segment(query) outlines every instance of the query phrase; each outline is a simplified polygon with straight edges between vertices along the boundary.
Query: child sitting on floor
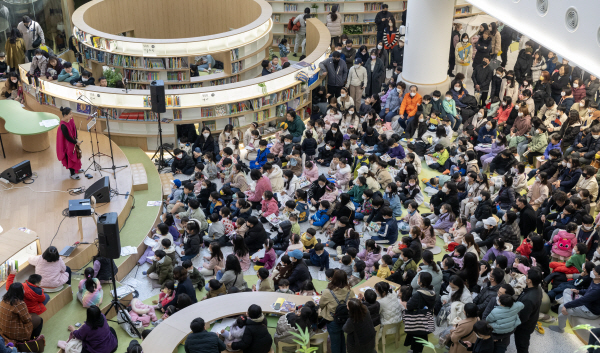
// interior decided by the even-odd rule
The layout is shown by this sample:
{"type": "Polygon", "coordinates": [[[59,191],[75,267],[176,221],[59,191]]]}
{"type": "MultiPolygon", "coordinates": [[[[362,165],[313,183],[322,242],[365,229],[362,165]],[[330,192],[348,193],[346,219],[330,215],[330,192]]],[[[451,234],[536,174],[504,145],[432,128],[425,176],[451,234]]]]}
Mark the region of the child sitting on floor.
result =
{"type": "MultiPolygon", "coordinates": [[[[239,342],[242,340],[245,330],[246,318],[243,314],[236,319],[235,323],[231,326],[229,331],[224,329],[220,331],[220,335],[224,338],[224,342],[228,348],[231,344],[235,342],[239,342]]],[[[233,349],[227,348],[228,351],[232,351],[233,349]]]]}

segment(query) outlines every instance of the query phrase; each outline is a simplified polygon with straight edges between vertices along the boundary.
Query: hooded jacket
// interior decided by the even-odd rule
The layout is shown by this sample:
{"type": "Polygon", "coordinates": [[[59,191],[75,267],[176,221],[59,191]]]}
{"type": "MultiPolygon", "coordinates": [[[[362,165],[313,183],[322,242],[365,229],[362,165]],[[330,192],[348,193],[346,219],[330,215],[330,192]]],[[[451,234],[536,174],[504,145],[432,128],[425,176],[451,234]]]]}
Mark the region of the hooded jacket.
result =
{"type": "Polygon", "coordinates": [[[494,334],[506,334],[514,331],[521,323],[518,313],[524,308],[524,304],[520,302],[516,302],[510,307],[496,306],[489,314],[486,318],[486,321],[491,325],[494,330],[494,334]]]}
{"type": "Polygon", "coordinates": [[[244,238],[244,242],[245,242],[249,250],[250,254],[252,254],[258,251],[263,248],[264,243],[268,236],[261,222],[259,222],[249,229],[244,238]]]}
{"type": "Polygon", "coordinates": [[[474,298],[473,303],[477,305],[479,312],[483,312],[487,306],[490,300],[496,300],[498,289],[499,291],[500,285],[505,282],[503,281],[496,285],[492,286],[490,281],[486,284],[481,290],[478,296],[474,298]]]}
{"type": "MultiPolygon", "coordinates": [[[[44,290],[40,287],[32,284],[28,281],[23,282],[24,296],[24,301],[27,306],[28,312],[33,314],[37,314],[39,315],[46,311],[46,307],[43,303],[45,300],[44,290]]],[[[15,274],[9,274],[6,283],[6,291],[13,283],[15,278],[15,274]]]]}
{"type": "Polygon", "coordinates": [[[245,353],[268,353],[271,349],[273,339],[268,331],[266,319],[263,314],[259,318],[253,319],[247,318],[246,323],[245,330],[241,341],[237,342],[233,342],[231,346],[233,350],[241,350],[245,353]]]}
{"type": "Polygon", "coordinates": [[[195,164],[195,163],[192,157],[187,154],[186,152],[182,151],[182,159],[174,158],[173,161],[171,168],[174,174],[176,170],[180,170],[183,174],[190,175],[194,172],[195,164]]]}
{"type": "Polygon", "coordinates": [[[159,261],[154,261],[150,267],[147,271],[148,274],[152,273],[156,273],[158,276],[158,283],[162,285],[162,284],[168,280],[173,280],[173,266],[171,258],[169,256],[165,256],[159,261]]]}

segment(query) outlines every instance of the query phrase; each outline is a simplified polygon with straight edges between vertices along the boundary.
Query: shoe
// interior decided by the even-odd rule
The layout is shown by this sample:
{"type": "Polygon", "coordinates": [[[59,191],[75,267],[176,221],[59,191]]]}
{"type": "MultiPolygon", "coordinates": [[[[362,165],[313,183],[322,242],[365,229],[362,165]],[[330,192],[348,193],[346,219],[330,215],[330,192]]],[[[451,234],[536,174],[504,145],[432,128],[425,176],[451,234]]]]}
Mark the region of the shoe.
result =
{"type": "Polygon", "coordinates": [[[454,77],[456,76],[452,73],[448,74],[449,77],[454,77]]]}
{"type": "Polygon", "coordinates": [[[564,297],[559,298],[561,299],[556,299],[556,303],[560,305],[561,304],[563,304],[564,298],[564,297]]]}
{"type": "Polygon", "coordinates": [[[554,323],[556,320],[556,318],[547,314],[540,313],[539,315],[539,319],[541,322],[548,323],[554,323]]]}
{"type": "Polygon", "coordinates": [[[542,280],[541,287],[546,293],[548,292],[548,288],[549,284],[547,282],[543,281],[542,280]]]}
{"type": "Polygon", "coordinates": [[[357,225],[361,222],[355,219],[354,221],[353,219],[353,223],[356,225],[357,225]]]}
{"type": "Polygon", "coordinates": [[[295,53],[291,56],[297,57],[297,54],[295,53]]]}
{"type": "Polygon", "coordinates": [[[556,305],[552,305],[550,309],[552,309],[550,310],[556,313],[558,313],[558,312],[560,305],[558,304],[556,305]]]}
{"type": "Polygon", "coordinates": [[[310,211],[312,212],[316,212],[316,208],[314,206],[310,206],[310,211]]]}
{"type": "Polygon", "coordinates": [[[144,275],[147,275],[147,271],[142,271],[143,276],[144,275]]]}
{"type": "Polygon", "coordinates": [[[79,175],[75,174],[73,175],[71,175],[70,178],[74,180],[80,180],[80,179],[79,175]]]}
{"type": "MultiPolygon", "coordinates": [[[[542,325],[541,322],[538,321],[536,325],[535,330],[539,332],[541,334],[545,334],[545,330],[542,325]]],[[[557,328],[559,327],[557,326],[550,326],[550,329],[557,328]]]]}
{"type": "Polygon", "coordinates": [[[85,170],[81,169],[77,172],[80,173],[84,173],[84,171],[85,170]]]}
{"type": "Polygon", "coordinates": [[[562,329],[558,326],[556,325],[552,325],[554,326],[550,326],[549,329],[556,332],[560,333],[564,333],[564,329],[562,329]]]}
{"type": "Polygon", "coordinates": [[[449,175],[450,174],[450,170],[446,169],[443,173],[445,175],[449,175]]]}

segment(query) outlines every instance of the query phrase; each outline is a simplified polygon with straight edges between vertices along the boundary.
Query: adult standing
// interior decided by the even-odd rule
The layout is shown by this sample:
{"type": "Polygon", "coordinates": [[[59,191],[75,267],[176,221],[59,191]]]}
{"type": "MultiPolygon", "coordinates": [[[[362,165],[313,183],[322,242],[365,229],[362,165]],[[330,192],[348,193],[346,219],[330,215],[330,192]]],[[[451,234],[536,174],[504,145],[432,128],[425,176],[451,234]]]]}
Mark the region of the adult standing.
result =
{"type": "Polygon", "coordinates": [[[491,40],[490,33],[487,27],[487,23],[480,24],[480,29],[477,35],[479,36],[478,40],[475,44],[476,53],[473,62],[473,67],[475,67],[482,63],[483,57],[487,55],[489,56],[492,50],[491,45],[491,40]]]}
{"type": "Polygon", "coordinates": [[[298,143],[301,141],[303,133],[306,128],[304,123],[301,118],[297,115],[295,111],[289,110],[286,115],[288,126],[288,132],[293,136],[292,143],[298,143]]]}
{"type": "Polygon", "coordinates": [[[118,342],[115,330],[108,325],[106,317],[97,306],[93,305],[88,308],[86,314],[86,319],[83,325],[78,329],[71,325],[68,326],[68,330],[71,332],[73,337],[82,341],[82,348],[81,353],[111,353],[117,350],[118,342]]]}
{"type": "Polygon", "coordinates": [[[532,76],[533,54],[533,48],[527,48],[520,51],[517,58],[516,62],[514,66],[515,79],[519,84],[523,84],[526,78],[532,76]]]}
{"type": "Polygon", "coordinates": [[[541,73],[538,81],[536,81],[534,87],[532,97],[534,101],[535,109],[536,112],[539,112],[541,108],[545,105],[549,98],[551,98],[552,91],[551,90],[551,76],[549,72],[544,70],[541,73]]]}
{"type": "Polygon", "coordinates": [[[498,55],[498,54],[501,50],[501,35],[496,22],[492,22],[489,27],[490,29],[490,36],[492,41],[491,44],[491,50],[490,57],[491,59],[495,59],[498,55]]]}
{"type": "Polygon", "coordinates": [[[543,296],[543,292],[540,286],[542,279],[542,273],[537,269],[533,268],[528,271],[526,282],[527,286],[520,295],[517,301],[523,303],[524,307],[519,313],[519,318],[521,323],[516,329],[514,333],[515,345],[518,353],[527,353],[529,349],[530,339],[531,335],[535,329],[539,318],[539,314],[543,296]]]}
{"type": "Polygon", "coordinates": [[[346,351],[349,353],[354,353],[375,352],[375,341],[376,333],[371,316],[367,307],[355,298],[350,298],[347,303],[349,318],[343,326],[343,331],[347,334],[346,343],[346,351]]]}
{"type": "Polygon", "coordinates": [[[459,42],[461,37],[460,32],[462,28],[462,24],[458,23],[453,23],[453,29],[451,35],[451,41],[449,57],[449,64],[448,73],[447,73],[449,77],[454,77],[456,76],[452,73],[454,69],[456,62],[456,58],[455,54],[456,46],[459,42]]]}
{"type": "Polygon", "coordinates": [[[396,26],[396,22],[394,16],[389,16],[388,24],[384,30],[384,34],[383,38],[384,46],[389,56],[387,61],[390,66],[392,61],[391,56],[392,50],[398,45],[401,36],[397,27],[396,26]]]}
{"type": "Polygon", "coordinates": [[[480,100],[480,106],[485,106],[490,86],[491,81],[494,73],[492,69],[489,65],[490,61],[490,56],[484,56],[482,60],[482,64],[475,67],[473,71],[472,78],[475,91],[481,93],[480,100]]]}
{"type": "Polygon", "coordinates": [[[16,69],[19,65],[25,63],[25,57],[26,49],[25,42],[20,31],[14,27],[10,32],[10,36],[5,45],[6,64],[10,67],[11,71],[16,69]]]}
{"type": "Polygon", "coordinates": [[[500,30],[501,42],[501,67],[505,67],[507,63],[507,55],[509,47],[512,41],[514,30],[504,24],[501,24],[498,29],[500,30]]]}
{"type": "Polygon", "coordinates": [[[26,55],[29,61],[31,62],[34,50],[40,47],[40,45],[45,45],[45,40],[44,33],[39,23],[30,19],[29,16],[23,16],[22,21],[18,24],[17,28],[21,33],[25,42],[26,50],[26,55]],[[38,39],[41,43],[35,43],[38,39]]]}
{"type": "Polygon", "coordinates": [[[0,304],[0,332],[2,337],[6,343],[11,343],[26,341],[31,339],[40,335],[42,329],[43,321],[38,315],[39,321],[34,323],[24,300],[25,297],[22,283],[13,283],[4,295],[0,304]]]}
{"type": "Polygon", "coordinates": [[[185,352],[188,353],[219,353],[226,350],[227,348],[224,342],[219,337],[217,333],[205,331],[205,321],[199,317],[193,320],[190,324],[190,328],[192,333],[188,335],[184,344],[185,352]]]}
{"type": "Polygon", "coordinates": [[[348,87],[350,96],[353,100],[355,102],[355,106],[360,106],[363,91],[366,85],[368,85],[368,78],[367,69],[362,66],[363,62],[361,58],[356,58],[354,62],[354,66],[349,69],[348,79],[346,85],[346,89],[348,87]]]}
{"type": "Polygon", "coordinates": [[[476,341],[477,336],[473,329],[474,324],[478,321],[478,307],[473,303],[468,303],[464,305],[464,313],[466,318],[459,321],[451,331],[450,337],[451,343],[449,353],[466,353],[469,351],[458,341],[476,341]]]}
{"type": "Polygon", "coordinates": [[[81,179],[78,174],[82,172],[81,165],[82,167],[81,159],[77,152],[78,147],[83,142],[77,139],[78,135],[71,108],[67,107],[61,107],[60,109],[62,116],[59,129],[57,130],[56,151],[58,160],[62,162],[63,166],[69,170],[71,179],[77,180],[81,179]]]}
{"type": "Polygon", "coordinates": [[[330,13],[327,16],[326,25],[330,33],[332,40],[332,46],[339,42],[339,39],[342,34],[342,20],[341,15],[339,12],[339,6],[340,5],[336,4],[332,6],[330,13]]]}
{"type": "Polygon", "coordinates": [[[331,349],[332,353],[342,353],[346,352],[346,343],[344,339],[343,323],[340,322],[333,317],[339,304],[347,304],[352,291],[348,283],[346,272],[338,269],[334,273],[329,284],[325,290],[323,290],[319,306],[321,310],[321,315],[327,323],[327,329],[331,342],[331,349]]]}
{"type": "Polygon", "coordinates": [[[546,64],[546,60],[541,54],[539,50],[533,54],[533,57],[531,69],[531,74],[533,83],[539,82],[538,81],[542,75],[542,72],[546,69],[547,65],[546,64]]]}
{"type": "Polygon", "coordinates": [[[320,68],[324,74],[328,76],[327,79],[327,92],[336,97],[340,97],[340,92],[342,88],[346,82],[348,75],[348,69],[345,61],[341,59],[341,54],[336,51],[332,53],[332,56],[326,59],[319,64],[320,68]]]}
{"type": "Polygon", "coordinates": [[[570,67],[567,65],[561,65],[558,71],[553,73],[551,79],[551,93],[552,97],[555,101],[558,104],[562,97],[561,93],[563,89],[568,87],[570,83],[570,67]]]}
{"type": "Polygon", "coordinates": [[[35,267],[35,272],[43,277],[40,283],[40,287],[44,288],[46,292],[54,292],[60,290],[64,284],[71,285],[71,270],[60,257],[57,247],[51,246],[46,249],[42,255],[33,256],[28,259],[29,264],[35,267]]]}
{"type": "Polygon", "coordinates": [[[306,29],[306,20],[310,18],[310,8],[306,7],[303,14],[296,16],[293,22],[294,25],[300,22],[300,28],[296,33],[294,49],[293,57],[297,57],[298,46],[301,45],[302,53],[303,55],[305,51],[306,29]]]}
{"type": "Polygon", "coordinates": [[[473,58],[473,48],[468,34],[463,32],[461,39],[459,43],[455,45],[455,61],[456,69],[457,73],[462,73],[466,77],[473,58]]]}
{"type": "Polygon", "coordinates": [[[383,62],[377,55],[377,50],[372,48],[371,52],[370,57],[365,64],[367,76],[366,89],[365,94],[367,97],[380,93],[382,85],[386,77],[386,70],[383,62]]]}
{"type": "Polygon", "coordinates": [[[428,316],[433,314],[433,309],[435,305],[436,295],[432,285],[432,278],[431,273],[422,271],[416,276],[420,289],[415,292],[407,302],[405,314],[405,331],[407,334],[404,344],[406,346],[410,346],[413,353],[421,353],[424,345],[416,340],[418,337],[428,342],[428,334],[433,332],[434,328],[433,316],[428,316]]]}
{"type": "Polygon", "coordinates": [[[377,41],[378,43],[382,41],[383,41],[384,30],[388,25],[388,21],[393,15],[388,11],[388,7],[387,3],[382,5],[382,10],[376,14],[375,21],[375,22],[377,26],[377,41]]]}

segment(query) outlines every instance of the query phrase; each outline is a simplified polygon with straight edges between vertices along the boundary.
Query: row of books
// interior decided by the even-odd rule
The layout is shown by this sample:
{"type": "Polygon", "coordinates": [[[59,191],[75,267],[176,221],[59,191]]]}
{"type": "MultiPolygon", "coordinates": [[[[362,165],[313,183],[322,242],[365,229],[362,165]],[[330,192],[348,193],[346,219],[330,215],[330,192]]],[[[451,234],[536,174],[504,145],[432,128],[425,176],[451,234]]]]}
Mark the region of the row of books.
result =
{"type": "Polygon", "coordinates": [[[180,71],[178,72],[167,72],[167,81],[188,81],[189,79],[189,72],[187,71],[180,71]]]}
{"type": "Polygon", "coordinates": [[[85,58],[106,64],[110,66],[118,66],[130,68],[149,69],[163,69],[186,70],[189,68],[187,58],[172,57],[170,58],[148,58],[140,57],[109,53],[87,47],[80,43],[79,42],[78,48],[85,58]]]}
{"type": "Polygon", "coordinates": [[[377,43],[376,39],[378,39],[373,35],[365,35],[363,36],[352,36],[353,44],[354,45],[376,45],[377,43]]]}
{"type": "Polygon", "coordinates": [[[231,60],[234,61],[238,59],[239,57],[239,49],[236,48],[236,49],[231,50],[231,60]]]}
{"type": "Polygon", "coordinates": [[[455,10],[455,14],[466,14],[471,13],[471,7],[469,6],[463,6],[465,7],[456,8],[455,10]]]}
{"type": "MultiPolygon", "coordinates": [[[[273,46],[278,46],[281,41],[283,38],[283,36],[273,36],[273,46]]],[[[289,37],[288,40],[287,44],[291,46],[294,46],[295,44],[295,37],[289,37]]]]}
{"type": "Polygon", "coordinates": [[[158,80],[159,78],[159,73],[157,72],[142,71],[136,70],[124,69],[123,72],[123,77],[129,80],[130,81],[147,81],[158,80]]]}
{"type": "Polygon", "coordinates": [[[54,106],[55,108],[56,104],[55,97],[51,96],[48,95],[41,92],[38,92],[36,95],[36,99],[38,103],[45,105],[54,106]]]}
{"type": "Polygon", "coordinates": [[[356,14],[352,14],[350,15],[344,15],[343,20],[343,22],[358,22],[358,15],[356,14]]]}
{"type": "MultiPolygon", "coordinates": [[[[180,97],[177,95],[166,95],[165,98],[165,102],[167,107],[180,107],[180,97]]],[[[151,98],[150,96],[146,96],[145,98],[144,96],[144,107],[151,107],[151,98]]]]}
{"type": "Polygon", "coordinates": [[[193,83],[191,84],[172,85],[169,85],[168,88],[170,89],[181,89],[194,88],[203,87],[202,83],[193,83]]]}
{"type": "Polygon", "coordinates": [[[280,14],[274,14],[272,17],[273,22],[280,22],[280,14]]]}
{"type": "Polygon", "coordinates": [[[382,9],[382,3],[365,3],[364,6],[364,10],[367,11],[381,11],[382,9]]]}
{"type": "Polygon", "coordinates": [[[0,281],[4,282],[5,281],[6,281],[10,273],[13,269],[17,271],[18,271],[18,261],[16,260],[9,260],[4,263],[0,264],[0,281]]]}
{"type": "Polygon", "coordinates": [[[80,41],[86,42],[93,46],[93,47],[102,49],[107,50],[112,50],[115,46],[113,41],[103,38],[91,35],[86,32],[79,30],[74,32],[75,37],[80,41]]]}
{"type": "Polygon", "coordinates": [[[214,80],[210,81],[210,85],[213,86],[222,85],[224,84],[235,83],[239,81],[239,77],[238,75],[234,75],[227,78],[216,80],[214,80]]]}
{"type": "Polygon", "coordinates": [[[285,3],[284,6],[284,12],[294,12],[298,11],[298,5],[296,4],[291,4],[285,3]]]}
{"type": "Polygon", "coordinates": [[[243,70],[243,61],[239,61],[231,64],[232,66],[232,74],[238,73],[239,72],[243,70]]]}

